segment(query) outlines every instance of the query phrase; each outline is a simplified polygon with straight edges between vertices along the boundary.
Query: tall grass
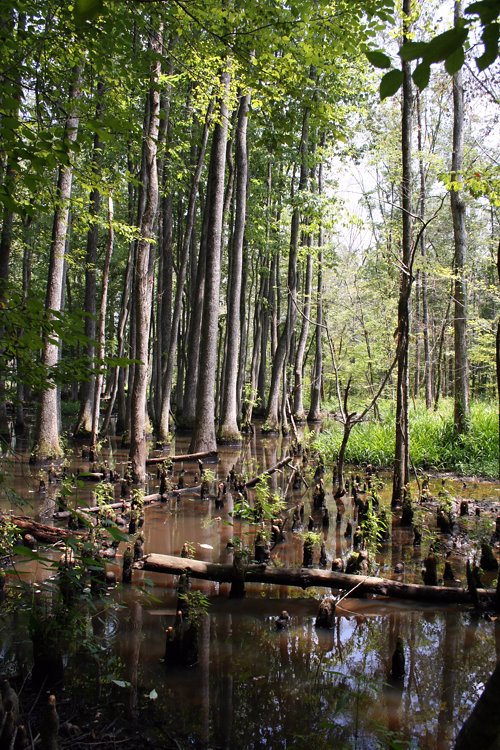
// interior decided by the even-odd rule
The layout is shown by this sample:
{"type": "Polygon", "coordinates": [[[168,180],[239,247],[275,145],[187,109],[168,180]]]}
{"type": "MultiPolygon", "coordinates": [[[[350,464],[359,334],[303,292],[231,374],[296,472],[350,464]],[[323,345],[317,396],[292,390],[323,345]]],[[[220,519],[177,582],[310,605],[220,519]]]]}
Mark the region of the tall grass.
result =
{"type": "MultiPolygon", "coordinates": [[[[497,408],[495,403],[476,402],[472,403],[469,430],[464,436],[455,437],[453,426],[453,401],[449,399],[442,401],[438,412],[429,411],[420,402],[411,408],[409,414],[411,459],[415,466],[425,470],[451,471],[461,475],[474,475],[497,478],[499,449],[497,408]]],[[[371,463],[380,467],[390,467],[393,461],[395,438],[395,414],[391,405],[381,404],[381,421],[370,420],[354,427],[347,446],[346,461],[354,464],[371,463]]],[[[323,432],[315,441],[315,445],[324,455],[326,459],[332,462],[336,460],[342,437],[343,426],[333,421],[327,423],[323,432]]]]}

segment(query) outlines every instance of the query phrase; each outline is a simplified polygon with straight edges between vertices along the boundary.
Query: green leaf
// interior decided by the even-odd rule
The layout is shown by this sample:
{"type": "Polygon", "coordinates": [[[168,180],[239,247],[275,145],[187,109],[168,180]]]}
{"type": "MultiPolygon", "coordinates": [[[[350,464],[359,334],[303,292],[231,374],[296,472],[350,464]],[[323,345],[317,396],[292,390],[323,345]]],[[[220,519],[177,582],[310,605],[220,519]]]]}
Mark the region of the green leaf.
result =
{"type": "Polygon", "coordinates": [[[465,57],[464,50],[462,46],[461,46],[447,58],[445,62],[445,68],[449,75],[455,74],[463,66],[465,57]]]}
{"type": "Polygon", "coordinates": [[[128,541],[128,535],[124,534],[120,529],[115,526],[109,526],[106,530],[115,541],[121,541],[125,542],[128,541]]]}
{"type": "Polygon", "coordinates": [[[77,25],[81,25],[87,22],[94,20],[103,10],[103,0],[75,0],[73,9],[75,21],[77,25]]]}
{"type": "Polygon", "coordinates": [[[122,688],[126,688],[131,686],[131,683],[127,681],[123,680],[119,680],[113,679],[111,682],[122,688]]]}
{"type": "Polygon", "coordinates": [[[365,54],[371,64],[378,68],[385,69],[390,68],[392,63],[390,57],[386,55],[386,54],[379,50],[366,50],[365,54]]]}
{"type": "Polygon", "coordinates": [[[498,23],[492,23],[485,26],[482,36],[482,41],[484,45],[485,51],[476,61],[479,70],[483,70],[490,66],[496,59],[498,55],[500,26],[498,23]]]}
{"type": "Polygon", "coordinates": [[[380,84],[380,95],[381,101],[393,95],[398,91],[402,84],[403,80],[403,72],[398,69],[393,69],[384,75],[380,84]]]}
{"type": "Polygon", "coordinates": [[[430,65],[425,62],[421,62],[415,69],[412,75],[413,80],[419,90],[423,90],[428,85],[430,77],[430,65]]]}
{"type": "Polygon", "coordinates": [[[478,14],[482,24],[485,25],[490,23],[499,17],[500,13],[500,3],[496,0],[480,0],[482,1],[473,3],[466,8],[464,12],[468,15],[478,14]]]}
{"type": "Polygon", "coordinates": [[[445,60],[463,44],[467,38],[468,34],[467,28],[461,26],[457,26],[433,38],[428,44],[427,50],[425,54],[425,62],[428,64],[434,62],[439,62],[445,60]]]}
{"type": "Polygon", "coordinates": [[[422,42],[408,42],[400,47],[399,54],[402,59],[406,61],[410,61],[424,56],[428,48],[428,43],[422,42]]]}

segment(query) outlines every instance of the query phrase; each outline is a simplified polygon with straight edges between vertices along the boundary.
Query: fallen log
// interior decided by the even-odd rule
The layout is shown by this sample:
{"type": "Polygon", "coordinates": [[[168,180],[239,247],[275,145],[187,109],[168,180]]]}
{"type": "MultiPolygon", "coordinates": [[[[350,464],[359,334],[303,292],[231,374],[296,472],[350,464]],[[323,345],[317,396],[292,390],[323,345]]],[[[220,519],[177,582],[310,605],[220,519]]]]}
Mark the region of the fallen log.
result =
{"type": "MultiPolygon", "coordinates": [[[[201,490],[201,484],[196,486],[180,489],[176,489],[162,495],[158,493],[153,493],[144,497],[142,502],[146,505],[171,498],[175,498],[177,495],[200,494],[201,490]]],[[[96,513],[100,510],[100,506],[97,505],[93,506],[79,506],[73,511],[66,510],[53,512],[53,518],[58,519],[65,519],[74,513],[96,513]]],[[[126,510],[130,508],[130,501],[109,503],[107,507],[115,510],[124,508],[126,510]]]]}
{"type": "MultiPolygon", "coordinates": [[[[245,568],[245,582],[296,586],[304,589],[313,586],[340,589],[347,591],[355,588],[358,595],[367,593],[394,598],[441,603],[473,603],[468,589],[442,586],[430,586],[406,583],[375,577],[366,577],[316,569],[302,568],[276,568],[263,565],[250,565],[245,568]]],[[[232,583],[235,577],[233,565],[205,562],[197,560],[153,553],[145,556],[135,567],[146,571],[178,575],[185,572],[194,578],[214,581],[232,583]]],[[[491,589],[480,589],[479,594],[483,597],[494,597],[495,591],[491,589]]]]}
{"type": "Polygon", "coordinates": [[[75,476],[76,480],[89,481],[94,481],[98,482],[104,479],[104,474],[101,472],[80,472],[75,476]]]}
{"type": "Polygon", "coordinates": [[[5,519],[14,524],[24,533],[32,535],[37,541],[52,544],[67,538],[76,537],[86,534],[86,531],[75,531],[63,528],[51,526],[37,522],[28,517],[11,515],[7,516],[0,516],[0,525],[5,519]]]}
{"type": "Polygon", "coordinates": [[[251,488],[257,485],[263,476],[271,475],[283,467],[289,465],[292,460],[292,456],[287,456],[282,459],[276,464],[268,469],[262,472],[257,476],[250,480],[245,483],[245,488],[251,488]]]}
{"type": "MultiPolygon", "coordinates": [[[[93,506],[79,506],[73,511],[68,510],[64,511],[55,511],[52,518],[61,519],[67,518],[74,513],[97,513],[102,507],[98,505],[93,506]]],[[[152,493],[154,494],[147,495],[143,498],[143,502],[145,505],[161,501],[163,496],[167,500],[167,495],[161,495],[158,493],[152,493]]],[[[108,504],[106,504],[106,507],[114,510],[121,509],[128,510],[132,502],[128,501],[121,501],[108,504]]]]}
{"type": "Polygon", "coordinates": [[[156,457],[147,458],[146,463],[147,466],[152,465],[156,465],[164,463],[165,461],[178,462],[187,462],[205,458],[218,458],[218,451],[206,451],[191,454],[167,455],[156,457]]]}

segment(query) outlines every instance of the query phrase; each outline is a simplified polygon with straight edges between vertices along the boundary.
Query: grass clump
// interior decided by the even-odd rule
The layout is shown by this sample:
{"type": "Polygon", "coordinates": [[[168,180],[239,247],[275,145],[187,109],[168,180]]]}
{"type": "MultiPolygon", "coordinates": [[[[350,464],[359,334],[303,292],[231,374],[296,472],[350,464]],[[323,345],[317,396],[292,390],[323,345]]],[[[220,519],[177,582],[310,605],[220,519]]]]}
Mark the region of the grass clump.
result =
{"type": "MultiPolygon", "coordinates": [[[[411,458],[415,466],[424,470],[449,471],[462,475],[475,475],[495,478],[498,474],[499,441],[498,436],[498,419],[496,405],[479,401],[472,403],[468,433],[457,437],[454,432],[452,399],[442,400],[438,412],[427,410],[420,401],[410,408],[409,417],[411,458]]],[[[392,404],[381,404],[381,420],[377,421],[372,419],[356,426],[351,433],[346,453],[346,462],[354,464],[371,463],[380,467],[391,467],[394,456],[395,434],[395,415],[392,404]]],[[[316,438],[314,445],[331,463],[336,460],[342,437],[342,424],[331,422],[326,425],[324,432],[316,438]]]]}

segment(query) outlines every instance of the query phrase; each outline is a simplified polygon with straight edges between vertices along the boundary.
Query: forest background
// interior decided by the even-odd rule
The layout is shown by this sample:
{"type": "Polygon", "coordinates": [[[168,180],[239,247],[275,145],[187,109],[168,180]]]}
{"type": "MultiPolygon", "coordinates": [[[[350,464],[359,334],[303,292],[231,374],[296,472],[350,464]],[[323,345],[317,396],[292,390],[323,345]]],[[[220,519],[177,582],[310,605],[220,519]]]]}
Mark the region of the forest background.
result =
{"type": "Polygon", "coordinates": [[[26,405],[39,405],[32,457],[51,460],[62,455],[62,412],[73,415],[72,430],[98,449],[100,437],[114,430],[128,445],[135,480],[144,480],[147,436],[168,444],[174,429],[192,429],[191,451],[214,450],[218,441],[236,442],[259,416],[266,431],[290,430],[297,421],[335,418],[320,440],[323,451],[335,459],[342,446],[351,460],[390,465],[396,444],[394,497],[401,497],[411,465],[491,475],[497,472],[498,450],[496,341],[498,320],[497,250],[498,246],[498,2],[487,0],[470,6],[404,2],[402,8],[387,0],[332,2],[167,3],[18,1],[2,3],[0,94],[0,198],[3,208],[0,243],[1,350],[0,355],[0,432],[8,436],[13,411],[16,431],[24,429],[26,405]],[[346,185],[356,178],[358,201],[346,198],[346,185]]]}

